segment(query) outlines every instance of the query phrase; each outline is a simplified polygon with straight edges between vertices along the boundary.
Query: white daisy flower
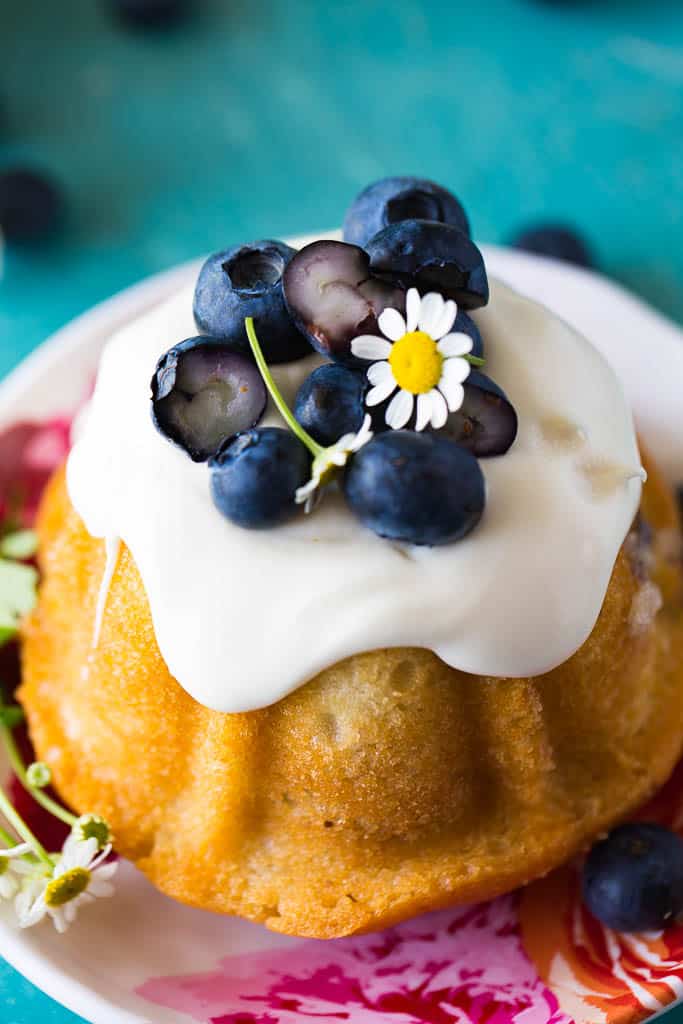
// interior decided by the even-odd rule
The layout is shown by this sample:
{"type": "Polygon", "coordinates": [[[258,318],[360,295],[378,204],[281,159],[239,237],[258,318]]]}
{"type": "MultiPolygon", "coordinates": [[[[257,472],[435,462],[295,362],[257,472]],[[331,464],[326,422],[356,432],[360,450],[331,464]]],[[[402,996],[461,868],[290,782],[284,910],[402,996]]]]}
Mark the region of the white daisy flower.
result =
{"type": "Polygon", "coordinates": [[[385,338],[367,335],[356,337],[351,344],[351,351],[358,359],[377,360],[368,368],[367,375],[372,387],[365,398],[368,407],[379,405],[397,390],[386,411],[385,421],[390,428],[399,429],[407,425],[417,404],[415,429],[421,431],[430,424],[436,429],[444,427],[449,413],[460,408],[464,400],[463,384],[470,371],[470,364],[464,357],[472,350],[472,338],[461,332],[450,333],[457,315],[457,304],[452,300],[445,300],[440,294],[432,292],[420,297],[416,288],[410,288],[406,296],[406,317],[393,307],[385,309],[377,321],[385,338]]]}
{"type": "Polygon", "coordinates": [[[104,863],[111,850],[110,844],[98,852],[98,841],[94,838],[80,840],[71,835],[65,842],[62,853],[50,874],[29,879],[15,899],[15,910],[22,928],[30,927],[49,915],[52,919],[56,930],[62,934],[73,921],[79,907],[99,897],[109,897],[115,892],[109,881],[118,867],[116,862],[104,863]]]}
{"type": "Polygon", "coordinates": [[[351,433],[344,435],[333,445],[323,450],[313,461],[311,479],[296,491],[295,500],[297,504],[305,504],[305,511],[310,512],[315,502],[316,495],[320,487],[327,483],[336,470],[345,466],[349,456],[361,449],[374,436],[370,427],[372,418],[367,414],[360,429],[357,433],[351,433]]]}
{"type": "Polygon", "coordinates": [[[0,850],[0,900],[11,900],[19,890],[21,883],[21,875],[25,872],[21,869],[29,866],[21,862],[14,863],[13,861],[32,851],[29,843],[22,843],[8,849],[0,850]]]}

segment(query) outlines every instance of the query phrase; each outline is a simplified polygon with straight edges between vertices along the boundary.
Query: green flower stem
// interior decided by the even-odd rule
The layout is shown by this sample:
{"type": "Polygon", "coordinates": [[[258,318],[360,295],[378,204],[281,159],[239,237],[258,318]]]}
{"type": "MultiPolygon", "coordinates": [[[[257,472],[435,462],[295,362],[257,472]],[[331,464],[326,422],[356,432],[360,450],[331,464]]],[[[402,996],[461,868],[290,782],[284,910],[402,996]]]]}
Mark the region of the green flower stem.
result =
{"type": "Polygon", "coordinates": [[[41,789],[31,786],[28,780],[25,767],[11,731],[7,726],[0,722],[0,734],[13,770],[22,785],[38,804],[54,816],[70,827],[74,826],[78,820],[77,816],[68,811],[50,797],[41,789]]]}
{"type": "Polygon", "coordinates": [[[0,826],[0,839],[4,843],[6,848],[10,848],[16,845],[16,839],[8,832],[0,826]]]}
{"type": "Polygon", "coordinates": [[[52,870],[54,866],[51,858],[45,849],[17,812],[0,786],[0,812],[20,837],[31,846],[37,858],[52,870]]]}
{"type": "Polygon", "coordinates": [[[268,391],[281,415],[291,430],[311,453],[314,458],[322,454],[324,448],[317,443],[298,422],[287,405],[279,389],[267,364],[255,332],[253,318],[247,317],[245,321],[246,331],[254,358],[268,391]]]}
{"type": "Polygon", "coordinates": [[[471,355],[472,354],[466,354],[463,358],[473,366],[480,367],[485,365],[485,359],[471,355]]]}

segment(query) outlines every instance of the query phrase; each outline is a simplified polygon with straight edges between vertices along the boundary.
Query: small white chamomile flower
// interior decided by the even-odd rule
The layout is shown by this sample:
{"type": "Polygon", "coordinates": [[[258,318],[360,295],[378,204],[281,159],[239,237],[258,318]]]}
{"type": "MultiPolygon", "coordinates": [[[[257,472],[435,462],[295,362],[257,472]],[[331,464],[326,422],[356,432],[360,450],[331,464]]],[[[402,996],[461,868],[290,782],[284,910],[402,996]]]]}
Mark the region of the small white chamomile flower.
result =
{"type": "Polygon", "coordinates": [[[305,511],[310,512],[315,502],[316,495],[321,487],[327,482],[337,469],[343,468],[351,455],[355,453],[373,438],[370,415],[366,415],[360,430],[356,433],[351,433],[344,435],[333,445],[323,450],[313,461],[311,479],[304,485],[297,489],[295,499],[297,504],[305,504],[305,511]]]}
{"type": "Polygon", "coordinates": [[[12,900],[20,889],[22,875],[26,872],[21,869],[29,866],[17,859],[32,851],[29,843],[22,843],[10,848],[0,850],[0,900],[12,900]]]}
{"type": "Polygon", "coordinates": [[[79,907],[99,897],[109,897],[115,892],[109,881],[118,867],[116,862],[104,863],[111,850],[110,844],[98,852],[98,842],[96,838],[80,840],[72,833],[64,844],[63,850],[52,871],[40,877],[29,878],[15,900],[15,910],[22,928],[31,927],[48,915],[52,918],[56,930],[62,934],[75,918],[79,907]]]}
{"type": "Polygon", "coordinates": [[[379,405],[396,392],[387,408],[385,417],[388,427],[398,430],[407,424],[416,408],[415,430],[420,431],[430,425],[437,430],[444,426],[450,412],[458,411],[464,400],[463,383],[471,371],[469,362],[464,358],[472,349],[472,338],[461,332],[451,333],[457,314],[457,304],[452,300],[445,300],[440,294],[431,292],[421,298],[416,288],[410,288],[406,295],[406,317],[394,308],[386,308],[377,320],[384,337],[365,335],[355,338],[351,344],[351,353],[359,359],[375,360],[366,373],[372,386],[366,397],[367,407],[379,405]]]}

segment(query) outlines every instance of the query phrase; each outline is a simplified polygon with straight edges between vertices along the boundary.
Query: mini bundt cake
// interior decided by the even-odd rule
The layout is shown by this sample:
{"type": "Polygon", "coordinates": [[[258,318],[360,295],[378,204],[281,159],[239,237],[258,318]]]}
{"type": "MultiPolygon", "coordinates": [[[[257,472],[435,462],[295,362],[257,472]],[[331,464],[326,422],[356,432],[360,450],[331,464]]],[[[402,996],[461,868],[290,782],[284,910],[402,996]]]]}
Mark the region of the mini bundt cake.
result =
{"type": "Polygon", "coordinates": [[[37,607],[24,624],[22,701],[36,750],[69,805],[107,818],[118,849],[168,895],[194,906],[262,922],[278,932],[326,938],[380,928],[425,910],[496,896],[554,868],[644,801],[670,774],[683,746],[683,626],[679,527],[673,494],[648,458],[646,484],[630,410],[614,372],[593,346],[553,313],[488,277],[459,202],[429,182],[394,178],[364,192],[347,219],[347,242],[323,238],[296,249],[268,239],[217,253],[202,268],[197,285],[116,332],[104,351],[95,391],[66,464],[47,488],[39,518],[41,585],[37,607]],[[415,204],[434,219],[410,219],[415,204]]]}

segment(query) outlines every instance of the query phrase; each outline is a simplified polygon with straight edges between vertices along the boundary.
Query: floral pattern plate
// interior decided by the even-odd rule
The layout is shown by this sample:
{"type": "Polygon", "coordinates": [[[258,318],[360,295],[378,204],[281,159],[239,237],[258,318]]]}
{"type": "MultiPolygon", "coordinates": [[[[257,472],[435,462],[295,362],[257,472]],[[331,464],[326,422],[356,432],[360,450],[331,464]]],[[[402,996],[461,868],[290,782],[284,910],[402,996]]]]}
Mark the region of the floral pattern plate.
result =
{"type": "MultiPolygon", "coordinates": [[[[427,915],[381,933],[327,942],[292,939],[272,934],[259,926],[183,907],[160,895],[131,865],[123,864],[117,878],[117,897],[86,909],[66,936],[59,936],[46,924],[22,933],[5,910],[0,915],[0,948],[7,960],[54,998],[96,1024],[300,1024],[461,1024],[631,1024],[654,1015],[683,997],[683,924],[658,933],[622,937],[602,927],[580,906],[576,865],[570,865],[521,891],[487,903],[427,915]]],[[[195,271],[187,265],[149,280],[96,308],[57,334],[0,385],[0,507],[14,487],[21,488],[29,521],[48,472],[65,456],[70,419],[90,389],[102,344],[112,329],[164,298],[195,271]]],[[[642,815],[683,830],[683,765],[642,815]]]]}

